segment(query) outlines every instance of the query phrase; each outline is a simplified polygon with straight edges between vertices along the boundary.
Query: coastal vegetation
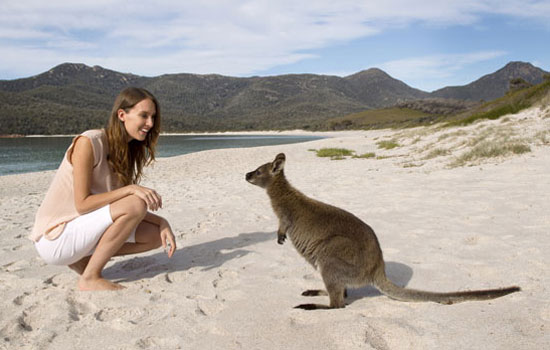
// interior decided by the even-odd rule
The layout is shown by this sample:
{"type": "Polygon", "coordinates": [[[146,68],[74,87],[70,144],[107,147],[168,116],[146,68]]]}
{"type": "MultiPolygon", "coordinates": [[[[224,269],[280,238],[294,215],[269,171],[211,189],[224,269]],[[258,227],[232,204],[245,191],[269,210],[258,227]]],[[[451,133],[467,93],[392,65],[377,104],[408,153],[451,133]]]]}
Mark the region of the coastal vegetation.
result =
{"type": "Polygon", "coordinates": [[[400,146],[399,145],[395,140],[381,140],[383,141],[378,141],[377,144],[379,148],[388,150],[393,149],[400,146]]]}
{"type": "Polygon", "coordinates": [[[318,150],[313,149],[310,151],[314,151],[318,157],[329,157],[333,160],[339,160],[346,159],[346,157],[365,159],[375,158],[376,156],[374,152],[369,152],[361,154],[356,154],[356,151],[343,148],[322,148],[318,150]]]}
{"type": "Polygon", "coordinates": [[[320,157],[329,157],[333,160],[339,160],[343,159],[347,156],[352,156],[355,152],[355,151],[343,148],[322,148],[318,150],[313,150],[315,151],[317,156],[320,157]]]}
{"type": "Polygon", "coordinates": [[[471,124],[479,120],[485,119],[494,120],[499,118],[505,115],[517,113],[538,103],[550,93],[550,79],[545,79],[543,82],[534,86],[529,86],[522,89],[517,88],[517,86],[512,89],[504,96],[495,100],[485,103],[470,110],[452,117],[445,125],[448,126],[462,126],[471,124]]]}
{"type": "Polygon", "coordinates": [[[358,155],[354,155],[353,158],[361,158],[366,159],[375,158],[376,156],[377,155],[373,152],[369,152],[362,154],[358,155]]]}
{"type": "Polygon", "coordinates": [[[531,152],[531,149],[529,145],[521,141],[499,140],[493,140],[489,141],[484,141],[477,144],[469,150],[458,157],[454,161],[450,163],[451,167],[463,166],[477,160],[488,158],[493,158],[505,156],[512,154],[521,154],[531,152]]]}

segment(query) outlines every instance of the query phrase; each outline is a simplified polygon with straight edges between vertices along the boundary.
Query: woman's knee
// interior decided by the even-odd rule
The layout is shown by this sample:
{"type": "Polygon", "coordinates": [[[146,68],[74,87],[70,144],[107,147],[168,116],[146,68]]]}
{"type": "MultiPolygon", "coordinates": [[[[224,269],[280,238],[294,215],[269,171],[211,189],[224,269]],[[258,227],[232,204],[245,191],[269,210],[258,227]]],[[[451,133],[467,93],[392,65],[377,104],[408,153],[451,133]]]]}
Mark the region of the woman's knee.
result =
{"type": "Polygon", "coordinates": [[[140,221],[144,218],[147,212],[147,208],[146,204],[143,200],[133,194],[111,204],[111,214],[113,221],[114,221],[123,215],[134,218],[140,221]]]}
{"type": "Polygon", "coordinates": [[[137,196],[131,195],[131,208],[128,213],[136,217],[140,218],[140,221],[144,218],[147,212],[147,206],[145,202],[137,196]]]}

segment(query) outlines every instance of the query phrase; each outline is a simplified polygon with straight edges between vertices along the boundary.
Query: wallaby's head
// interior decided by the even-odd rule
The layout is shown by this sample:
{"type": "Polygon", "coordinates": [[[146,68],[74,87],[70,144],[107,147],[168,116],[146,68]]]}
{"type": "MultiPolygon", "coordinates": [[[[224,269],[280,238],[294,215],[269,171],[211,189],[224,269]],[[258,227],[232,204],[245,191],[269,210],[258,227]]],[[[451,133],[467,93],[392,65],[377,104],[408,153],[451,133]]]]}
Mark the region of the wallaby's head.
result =
{"type": "Polygon", "coordinates": [[[283,173],[284,166],[285,162],[285,156],[282,152],[276,156],[274,161],[265,164],[259,167],[255,170],[246,174],[246,180],[252,184],[256,185],[263,188],[267,188],[273,181],[276,176],[283,173]]]}

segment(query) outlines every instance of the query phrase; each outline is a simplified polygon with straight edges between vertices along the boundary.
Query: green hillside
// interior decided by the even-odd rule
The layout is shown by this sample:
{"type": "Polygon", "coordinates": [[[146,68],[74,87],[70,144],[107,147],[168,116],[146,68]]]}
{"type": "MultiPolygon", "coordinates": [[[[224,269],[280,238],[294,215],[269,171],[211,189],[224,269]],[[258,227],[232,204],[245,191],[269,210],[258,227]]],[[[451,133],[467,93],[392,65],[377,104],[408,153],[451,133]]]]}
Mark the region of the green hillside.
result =
{"type": "Polygon", "coordinates": [[[494,120],[504,115],[517,113],[522,110],[533,106],[544,98],[550,94],[550,76],[546,76],[546,78],[542,83],[529,87],[517,90],[510,91],[504,96],[489,102],[483,104],[466,112],[455,115],[448,119],[447,126],[463,125],[467,125],[482,119],[489,119],[494,120]]]}
{"type": "Polygon", "coordinates": [[[467,125],[481,119],[497,119],[504,115],[518,112],[541,102],[545,97],[550,96],[550,76],[546,76],[545,80],[541,83],[533,86],[525,85],[521,88],[511,90],[502,97],[489,102],[481,103],[442,99],[431,99],[411,101],[388,108],[364,111],[329,120],[326,124],[326,128],[332,130],[360,129],[395,128],[413,127],[432,124],[440,122],[447,126],[467,125]]]}

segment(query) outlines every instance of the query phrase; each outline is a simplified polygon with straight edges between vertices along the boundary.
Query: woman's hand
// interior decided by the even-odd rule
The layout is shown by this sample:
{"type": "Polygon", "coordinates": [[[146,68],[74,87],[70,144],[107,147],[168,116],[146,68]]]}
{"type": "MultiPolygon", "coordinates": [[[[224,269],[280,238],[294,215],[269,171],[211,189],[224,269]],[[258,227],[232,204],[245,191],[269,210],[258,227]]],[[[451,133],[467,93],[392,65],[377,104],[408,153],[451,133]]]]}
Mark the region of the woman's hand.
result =
{"type": "Polygon", "coordinates": [[[133,184],[128,186],[131,194],[136,195],[146,203],[148,209],[154,211],[158,210],[158,209],[162,208],[162,199],[160,195],[154,190],[149,188],[138,185],[133,184]]]}
{"type": "Polygon", "coordinates": [[[174,253],[176,249],[176,246],[175,237],[169,224],[165,219],[163,219],[160,224],[159,228],[160,232],[160,236],[163,248],[164,248],[167,253],[169,258],[171,258],[174,253]],[[169,249],[167,251],[167,245],[169,245],[169,249]]]}

